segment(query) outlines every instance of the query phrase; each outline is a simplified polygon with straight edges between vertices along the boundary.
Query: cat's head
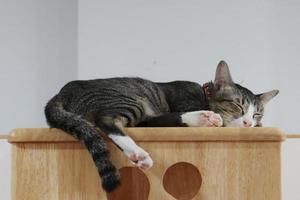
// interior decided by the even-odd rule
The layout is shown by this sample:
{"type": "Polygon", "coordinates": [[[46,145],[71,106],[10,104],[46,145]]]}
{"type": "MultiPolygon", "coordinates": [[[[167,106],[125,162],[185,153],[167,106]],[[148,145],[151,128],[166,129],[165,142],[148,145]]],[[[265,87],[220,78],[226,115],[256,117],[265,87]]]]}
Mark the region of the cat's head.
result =
{"type": "Polygon", "coordinates": [[[264,93],[255,95],[249,89],[245,88],[238,84],[234,83],[231,77],[229,69],[225,61],[221,61],[218,65],[216,72],[215,78],[214,82],[210,82],[207,86],[207,89],[209,93],[209,101],[210,109],[215,112],[220,114],[223,119],[224,126],[229,127],[248,127],[261,126],[261,120],[264,114],[264,108],[267,103],[280,92],[278,90],[274,90],[264,93]]]}

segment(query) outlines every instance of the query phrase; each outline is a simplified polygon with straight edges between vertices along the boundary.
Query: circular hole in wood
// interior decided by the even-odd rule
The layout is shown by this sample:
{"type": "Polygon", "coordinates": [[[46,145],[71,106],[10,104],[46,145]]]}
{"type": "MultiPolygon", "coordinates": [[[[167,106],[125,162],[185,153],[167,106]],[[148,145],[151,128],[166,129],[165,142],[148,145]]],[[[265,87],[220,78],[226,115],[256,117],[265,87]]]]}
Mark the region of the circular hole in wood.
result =
{"type": "Polygon", "coordinates": [[[121,185],[115,189],[112,193],[107,193],[107,199],[110,200],[148,200],[149,193],[150,189],[150,185],[149,181],[147,177],[142,171],[135,167],[124,167],[119,170],[121,177],[121,185]]]}
{"type": "Polygon", "coordinates": [[[191,200],[199,191],[201,186],[202,180],[201,174],[200,173],[198,169],[193,165],[189,163],[185,162],[180,162],[173,165],[167,169],[164,175],[163,180],[163,185],[166,191],[176,199],[181,200],[191,200]]]}

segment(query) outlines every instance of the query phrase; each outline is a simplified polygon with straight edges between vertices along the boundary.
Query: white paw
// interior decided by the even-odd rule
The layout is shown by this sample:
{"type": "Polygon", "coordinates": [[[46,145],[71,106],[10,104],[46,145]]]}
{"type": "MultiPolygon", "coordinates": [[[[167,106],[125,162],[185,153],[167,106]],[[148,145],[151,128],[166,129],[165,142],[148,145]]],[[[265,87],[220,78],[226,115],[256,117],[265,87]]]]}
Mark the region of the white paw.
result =
{"type": "Polygon", "coordinates": [[[197,127],[218,127],[222,126],[223,122],[223,121],[220,115],[215,113],[212,111],[195,111],[193,112],[188,112],[181,115],[182,121],[184,123],[188,125],[188,126],[197,127]]]}
{"type": "Polygon", "coordinates": [[[133,164],[143,170],[145,170],[151,168],[153,164],[153,161],[147,152],[137,145],[130,137],[126,136],[123,136],[111,134],[109,136],[114,142],[116,144],[122,149],[124,153],[130,160],[133,164]]]}
{"type": "Polygon", "coordinates": [[[132,163],[133,164],[139,168],[143,170],[146,170],[152,167],[153,165],[153,161],[149,155],[148,153],[138,146],[137,146],[131,151],[124,152],[128,157],[132,163]]]}

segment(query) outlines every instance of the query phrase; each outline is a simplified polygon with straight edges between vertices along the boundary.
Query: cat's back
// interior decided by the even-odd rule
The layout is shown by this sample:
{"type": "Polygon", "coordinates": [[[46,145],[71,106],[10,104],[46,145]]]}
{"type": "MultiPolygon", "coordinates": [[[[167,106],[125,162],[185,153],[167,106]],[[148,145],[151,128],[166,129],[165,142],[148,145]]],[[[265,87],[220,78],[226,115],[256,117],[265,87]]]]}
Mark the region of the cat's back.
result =
{"type": "Polygon", "coordinates": [[[152,110],[148,113],[155,113],[166,112],[169,110],[164,93],[156,83],[145,79],[139,78],[118,77],[116,78],[86,80],[78,80],[67,83],[60,91],[58,95],[63,99],[66,109],[75,112],[80,113],[87,110],[91,110],[96,108],[102,110],[107,109],[111,109],[115,107],[122,107],[132,105],[141,106],[145,110],[152,110]]]}
{"type": "Polygon", "coordinates": [[[78,80],[72,81],[68,83],[61,89],[60,93],[73,93],[82,92],[84,93],[90,91],[106,91],[124,93],[133,93],[140,92],[144,90],[154,90],[159,89],[157,85],[153,82],[148,80],[136,77],[133,78],[129,77],[115,77],[113,78],[98,79],[86,80],[78,80]]]}

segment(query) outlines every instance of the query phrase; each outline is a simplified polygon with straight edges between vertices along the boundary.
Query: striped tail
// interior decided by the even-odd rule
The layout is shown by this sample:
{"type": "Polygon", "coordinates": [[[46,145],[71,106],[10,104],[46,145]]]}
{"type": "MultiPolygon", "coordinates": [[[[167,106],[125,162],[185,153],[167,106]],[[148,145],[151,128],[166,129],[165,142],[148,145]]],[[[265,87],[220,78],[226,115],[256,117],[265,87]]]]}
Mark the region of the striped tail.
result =
{"type": "Polygon", "coordinates": [[[83,118],[79,115],[69,112],[65,110],[62,103],[59,99],[59,95],[55,95],[47,104],[45,108],[45,113],[47,121],[50,126],[51,127],[60,129],[68,133],[77,139],[85,145],[91,155],[98,170],[98,172],[102,180],[102,186],[105,191],[109,192],[114,190],[120,183],[120,177],[116,168],[111,162],[109,152],[106,146],[105,142],[99,134],[94,125],[83,118]]]}

